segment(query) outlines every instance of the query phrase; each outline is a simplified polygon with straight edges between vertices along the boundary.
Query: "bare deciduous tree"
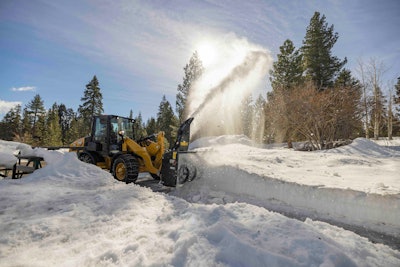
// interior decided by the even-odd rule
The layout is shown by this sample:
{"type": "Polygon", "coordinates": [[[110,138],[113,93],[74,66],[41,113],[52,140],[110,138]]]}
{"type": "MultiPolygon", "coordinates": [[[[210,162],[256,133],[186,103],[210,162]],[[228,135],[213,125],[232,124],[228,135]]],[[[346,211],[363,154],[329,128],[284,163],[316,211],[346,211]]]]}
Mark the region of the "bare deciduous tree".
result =
{"type": "Polygon", "coordinates": [[[364,116],[363,121],[365,133],[365,137],[369,139],[369,130],[370,126],[369,111],[369,90],[370,86],[367,79],[367,76],[365,64],[362,59],[358,59],[358,66],[357,71],[360,77],[362,92],[362,102],[363,114],[364,116]]]}
{"type": "Polygon", "coordinates": [[[271,129],[276,135],[277,141],[298,139],[302,140],[306,139],[317,149],[329,148],[335,140],[350,138],[357,134],[357,129],[360,125],[360,102],[361,94],[359,88],[346,86],[319,91],[316,86],[310,82],[300,86],[298,86],[289,91],[283,90],[276,91],[268,105],[267,115],[269,119],[271,129]],[[290,133],[291,136],[286,135],[290,133]]]}
{"type": "Polygon", "coordinates": [[[392,134],[393,136],[393,103],[392,90],[389,91],[388,112],[388,139],[391,140],[393,139],[392,134]]]}
{"type": "Polygon", "coordinates": [[[383,114],[383,106],[382,99],[383,97],[381,89],[382,87],[382,77],[386,69],[386,68],[382,61],[378,60],[374,58],[371,58],[367,66],[367,78],[372,88],[373,95],[373,99],[372,106],[373,110],[372,117],[374,129],[374,138],[376,141],[379,137],[383,114]]]}

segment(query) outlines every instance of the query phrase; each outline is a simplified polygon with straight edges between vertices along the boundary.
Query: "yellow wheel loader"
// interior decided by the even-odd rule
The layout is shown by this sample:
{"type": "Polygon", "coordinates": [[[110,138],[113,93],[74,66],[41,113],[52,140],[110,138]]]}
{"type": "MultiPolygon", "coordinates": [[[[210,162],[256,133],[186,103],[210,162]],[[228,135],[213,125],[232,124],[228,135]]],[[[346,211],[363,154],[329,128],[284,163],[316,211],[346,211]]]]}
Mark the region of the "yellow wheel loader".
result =
{"type": "Polygon", "coordinates": [[[139,173],[146,172],[150,173],[154,179],[161,179],[165,186],[176,186],[178,179],[178,153],[187,151],[190,137],[190,125],[194,118],[187,119],[180,127],[178,131],[177,140],[169,151],[165,152],[164,143],[164,132],[160,132],[146,137],[136,141],[133,138],[135,120],[115,115],[99,115],[93,117],[92,130],[90,136],[78,139],[70,145],[70,151],[76,151],[79,159],[84,162],[96,165],[111,172],[116,179],[123,182],[131,183],[136,181],[139,173]]]}

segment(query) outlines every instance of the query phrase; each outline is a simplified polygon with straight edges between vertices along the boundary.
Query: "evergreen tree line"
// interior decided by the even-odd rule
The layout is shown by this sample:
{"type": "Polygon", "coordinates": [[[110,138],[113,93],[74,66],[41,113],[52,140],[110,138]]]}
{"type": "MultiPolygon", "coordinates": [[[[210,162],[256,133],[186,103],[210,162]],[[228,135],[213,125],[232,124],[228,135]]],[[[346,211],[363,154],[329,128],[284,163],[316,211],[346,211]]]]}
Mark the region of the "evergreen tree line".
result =
{"type": "MultiPolygon", "coordinates": [[[[359,60],[358,72],[360,80],[353,77],[352,73],[344,67],[348,59],[341,60],[332,54],[332,49],[339,36],[334,30],[334,26],[327,23],[325,16],[315,11],[306,30],[306,34],[301,46],[298,50],[290,39],[284,42],[270,72],[271,92],[267,93],[266,98],[261,95],[254,101],[251,95],[242,101],[241,112],[242,127],[237,134],[244,134],[259,142],[288,142],[309,140],[317,149],[326,148],[333,140],[353,138],[360,136],[372,137],[400,135],[400,76],[390,90],[390,96],[384,96],[382,92],[382,76],[385,69],[382,63],[372,58],[367,64],[359,60]]],[[[96,76],[87,84],[79,107],[76,112],[62,104],[54,103],[50,110],[45,110],[43,101],[38,94],[23,108],[19,105],[9,111],[0,123],[0,139],[13,140],[30,144],[34,146],[58,146],[67,145],[78,138],[87,135],[90,131],[92,116],[103,113],[102,95],[97,78],[96,76]]],[[[131,109],[129,117],[136,119],[135,140],[161,130],[165,132],[167,145],[174,141],[178,127],[188,116],[188,97],[195,81],[200,78],[204,70],[198,55],[195,51],[183,69],[184,75],[182,83],[178,85],[175,105],[176,116],[171,105],[164,95],[159,105],[157,115],[144,122],[141,113],[134,117],[131,109]]]]}
{"type": "Polygon", "coordinates": [[[338,33],[334,32],[334,25],[329,26],[324,15],[315,12],[306,31],[305,37],[300,48],[296,49],[292,41],[288,39],[280,48],[277,61],[273,65],[270,75],[272,90],[267,96],[265,121],[266,125],[265,137],[270,141],[286,141],[290,145],[291,141],[304,140],[309,140],[315,148],[321,149],[331,146],[335,140],[354,138],[361,136],[377,138],[381,136],[387,136],[391,139],[393,134],[400,135],[400,122],[399,96],[400,76],[396,84],[389,87],[391,93],[395,88],[395,93],[385,97],[382,92],[382,76],[385,69],[382,62],[372,58],[367,64],[360,60],[357,71],[362,78],[361,81],[353,77],[352,73],[344,67],[347,62],[346,57],[343,61],[332,55],[332,49],[338,38],[338,33]]]}
{"type": "Polygon", "coordinates": [[[77,139],[86,135],[90,132],[92,116],[103,112],[102,95],[100,91],[99,83],[95,75],[92,80],[86,85],[84,95],[81,99],[82,103],[76,112],[71,108],[67,108],[65,104],[60,104],[54,103],[49,110],[45,110],[44,102],[39,94],[36,94],[32,100],[22,109],[21,105],[17,105],[8,112],[0,123],[0,139],[21,142],[29,144],[33,146],[65,146],[77,139]]]}
{"type": "MultiPolygon", "coordinates": [[[[92,116],[103,114],[102,95],[98,80],[95,75],[92,80],[87,84],[84,91],[84,95],[81,99],[82,104],[79,107],[76,112],[72,108],[68,108],[63,104],[54,103],[50,109],[46,110],[44,106],[44,102],[39,94],[36,94],[32,100],[22,109],[20,104],[10,110],[4,117],[0,123],[0,139],[4,140],[21,142],[29,144],[33,146],[67,146],[74,141],[81,137],[88,135],[91,129],[92,116]]],[[[131,109],[128,117],[136,120],[135,127],[135,134],[134,138],[137,140],[151,134],[161,130],[165,132],[166,141],[167,145],[172,142],[176,136],[178,121],[169,102],[163,96],[156,118],[152,117],[144,124],[141,113],[134,117],[131,109]]]]}

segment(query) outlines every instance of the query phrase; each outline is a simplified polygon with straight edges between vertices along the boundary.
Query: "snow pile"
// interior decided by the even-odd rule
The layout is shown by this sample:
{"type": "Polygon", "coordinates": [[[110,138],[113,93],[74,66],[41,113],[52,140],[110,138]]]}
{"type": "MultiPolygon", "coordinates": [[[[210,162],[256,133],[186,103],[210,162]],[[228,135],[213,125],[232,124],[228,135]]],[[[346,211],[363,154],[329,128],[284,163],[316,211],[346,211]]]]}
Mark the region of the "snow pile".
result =
{"type": "Polygon", "coordinates": [[[31,147],[29,145],[21,143],[8,141],[0,140],[0,152],[2,152],[12,154],[18,154],[19,150],[22,149],[31,149],[31,147]]]}
{"type": "MultiPolygon", "coordinates": [[[[195,204],[173,196],[155,192],[137,185],[120,183],[114,180],[109,173],[95,166],[80,162],[74,153],[65,153],[35,149],[34,153],[48,160],[46,166],[19,180],[6,179],[0,180],[0,250],[1,266],[187,266],[400,266],[400,252],[381,244],[374,244],[352,232],[321,222],[307,219],[304,223],[247,203],[195,204]]],[[[236,170],[232,176],[240,174],[236,170]]],[[[192,192],[194,197],[199,192],[192,192]]]]}
{"type": "Polygon", "coordinates": [[[399,153],[392,149],[385,147],[367,139],[363,138],[357,138],[350,144],[346,146],[340,147],[336,149],[327,150],[327,153],[338,153],[346,155],[355,155],[369,157],[374,157],[378,158],[383,157],[399,157],[399,153]]]}
{"type": "Polygon", "coordinates": [[[391,140],[390,140],[387,138],[381,138],[378,140],[374,140],[374,142],[382,146],[392,148],[398,148],[396,149],[397,151],[399,147],[400,149],[400,139],[399,137],[395,137],[391,140]]]}
{"type": "Polygon", "coordinates": [[[32,149],[32,147],[26,144],[15,142],[0,140],[0,166],[8,167],[12,166],[16,163],[17,159],[16,157],[18,154],[26,156],[41,156],[40,150],[44,150],[42,149],[32,149]]]}
{"type": "Polygon", "coordinates": [[[19,149],[30,148],[28,145],[15,142],[12,142],[0,140],[0,167],[11,169],[17,161],[17,158],[14,156],[17,155],[19,151],[19,149]]]}
{"type": "Polygon", "coordinates": [[[10,169],[13,168],[13,167],[17,161],[17,158],[12,154],[8,153],[0,152],[0,168],[2,167],[10,169]]]}

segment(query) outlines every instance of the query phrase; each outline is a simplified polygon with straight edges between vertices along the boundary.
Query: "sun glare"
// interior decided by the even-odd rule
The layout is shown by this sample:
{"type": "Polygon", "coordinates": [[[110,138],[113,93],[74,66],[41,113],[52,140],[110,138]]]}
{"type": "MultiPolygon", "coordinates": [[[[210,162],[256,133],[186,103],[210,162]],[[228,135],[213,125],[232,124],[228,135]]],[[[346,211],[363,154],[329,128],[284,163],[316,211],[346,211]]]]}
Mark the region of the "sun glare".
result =
{"type": "Polygon", "coordinates": [[[199,57],[202,62],[204,67],[207,67],[214,64],[217,60],[218,55],[217,50],[217,48],[210,42],[204,42],[200,44],[199,44],[196,50],[198,51],[199,57]]]}

